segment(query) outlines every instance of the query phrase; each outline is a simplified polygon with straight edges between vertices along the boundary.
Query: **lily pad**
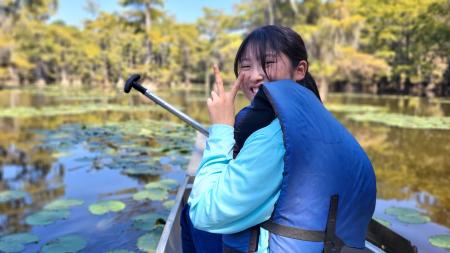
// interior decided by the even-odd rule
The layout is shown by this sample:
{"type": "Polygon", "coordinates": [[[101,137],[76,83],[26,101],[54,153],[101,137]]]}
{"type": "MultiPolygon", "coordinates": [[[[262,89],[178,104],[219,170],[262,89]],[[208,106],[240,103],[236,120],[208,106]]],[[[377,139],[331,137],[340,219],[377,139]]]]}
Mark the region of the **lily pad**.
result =
{"type": "Polygon", "coordinates": [[[27,195],[25,192],[21,191],[11,191],[7,190],[9,191],[4,191],[0,192],[0,204],[9,202],[10,201],[21,199],[27,196],[27,195]]]}
{"type": "Polygon", "coordinates": [[[162,215],[155,213],[147,213],[149,214],[144,214],[136,216],[132,218],[133,222],[133,227],[137,229],[145,231],[149,231],[154,230],[156,226],[165,224],[165,217],[162,215]]]}
{"type": "Polygon", "coordinates": [[[56,200],[48,204],[43,208],[47,210],[52,210],[69,209],[70,207],[82,205],[84,202],[83,200],[71,199],[59,199],[61,200],[56,200]]]}
{"type": "Polygon", "coordinates": [[[159,188],[153,188],[145,190],[136,193],[133,195],[133,199],[138,201],[147,199],[157,201],[161,201],[167,198],[168,197],[168,193],[167,190],[159,188]]]}
{"type": "Polygon", "coordinates": [[[158,227],[158,228],[154,230],[149,233],[144,234],[143,236],[139,237],[137,242],[137,246],[139,250],[151,253],[154,253],[158,244],[160,237],[162,233],[162,227],[158,227]]]}
{"type": "Polygon", "coordinates": [[[68,253],[77,252],[81,250],[86,247],[87,243],[86,240],[81,237],[77,235],[67,235],[58,238],[47,243],[42,247],[42,252],[45,253],[62,253],[60,252],[68,253]]]}
{"type": "Polygon", "coordinates": [[[36,235],[28,233],[16,233],[18,234],[13,234],[1,237],[0,240],[0,251],[5,252],[18,252],[22,251],[25,247],[24,244],[38,242],[39,239],[36,235]]]}
{"type": "Polygon", "coordinates": [[[70,213],[66,210],[44,210],[33,214],[29,216],[25,220],[27,224],[32,225],[48,225],[55,222],[55,221],[63,219],[67,219],[70,213]]]}
{"type": "Polygon", "coordinates": [[[401,207],[389,207],[385,209],[385,213],[389,215],[395,216],[404,215],[409,215],[420,214],[419,211],[416,210],[411,208],[401,207]]]}
{"type": "Polygon", "coordinates": [[[170,179],[164,179],[159,181],[153,182],[151,182],[145,185],[145,188],[148,189],[152,189],[156,188],[167,189],[173,190],[174,188],[175,190],[178,185],[178,183],[176,180],[170,179]]]}
{"type": "Polygon", "coordinates": [[[155,167],[147,166],[138,166],[140,167],[130,168],[124,169],[123,172],[124,173],[128,175],[160,175],[161,173],[160,169],[155,167]]]}
{"type": "Polygon", "coordinates": [[[121,249],[117,249],[119,250],[115,250],[107,251],[107,253],[134,253],[134,251],[127,250],[121,249]]]}
{"type": "Polygon", "coordinates": [[[30,233],[16,233],[18,234],[13,234],[4,236],[0,238],[0,242],[1,241],[15,242],[23,244],[38,242],[39,238],[35,235],[30,233]]]}
{"type": "Polygon", "coordinates": [[[96,203],[89,206],[89,210],[92,214],[97,215],[102,215],[109,212],[117,212],[123,210],[126,206],[124,202],[113,200],[110,200],[106,201],[101,201],[96,203]]]}
{"type": "Polygon", "coordinates": [[[165,201],[163,204],[164,207],[170,210],[175,204],[175,200],[167,200],[169,201],[165,201]]]}
{"type": "Polygon", "coordinates": [[[439,235],[431,236],[429,239],[429,241],[433,246],[446,249],[450,249],[450,235],[448,234],[442,234],[444,235],[439,235]]]}
{"type": "Polygon", "coordinates": [[[404,223],[413,224],[421,224],[429,222],[431,220],[429,216],[424,215],[420,214],[409,214],[405,215],[398,215],[397,218],[400,221],[404,223]]]}
{"type": "Polygon", "coordinates": [[[0,241],[0,251],[9,253],[12,252],[20,252],[25,248],[23,244],[17,242],[11,241],[0,241]]]}

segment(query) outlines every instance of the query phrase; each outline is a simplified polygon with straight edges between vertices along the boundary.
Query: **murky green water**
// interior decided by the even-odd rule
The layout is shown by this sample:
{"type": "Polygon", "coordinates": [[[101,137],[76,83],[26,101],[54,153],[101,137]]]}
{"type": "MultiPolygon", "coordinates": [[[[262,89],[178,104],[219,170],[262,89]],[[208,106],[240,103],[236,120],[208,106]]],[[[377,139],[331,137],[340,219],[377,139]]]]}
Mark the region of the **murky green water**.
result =
{"type": "MultiPolygon", "coordinates": [[[[72,90],[60,91],[53,89],[44,91],[0,91],[0,193],[9,190],[23,191],[26,195],[13,200],[0,202],[0,235],[22,232],[29,232],[39,237],[38,243],[25,244],[24,252],[37,252],[54,239],[67,235],[76,235],[86,241],[82,252],[103,252],[116,249],[126,249],[138,252],[138,246],[152,247],[152,245],[142,245],[142,236],[156,240],[160,232],[162,220],[152,219],[149,225],[140,223],[139,215],[152,213],[164,217],[168,214],[176,189],[165,189],[149,186],[149,182],[158,182],[163,179],[172,179],[181,182],[192,145],[194,132],[138,94],[126,95],[120,90],[108,92],[72,90]],[[30,225],[26,218],[39,211],[46,210],[46,205],[57,199],[78,199],[82,204],[68,208],[68,215],[47,225],[30,225]],[[98,215],[92,213],[89,208],[92,204],[107,200],[121,201],[126,206],[121,210],[98,215]],[[144,201],[135,196],[148,197],[144,201]]],[[[446,101],[404,97],[380,97],[361,95],[336,95],[330,95],[327,105],[355,136],[366,150],[376,169],[378,188],[378,196],[375,217],[387,222],[391,228],[413,241],[419,248],[419,252],[449,252],[431,245],[427,240],[431,235],[449,234],[450,220],[450,129],[450,103],[446,101]],[[405,207],[415,209],[421,219],[404,219],[385,213],[388,207],[405,207]],[[378,118],[376,122],[367,122],[367,115],[378,118]],[[407,119],[401,115],[415,116],[407,119]]],[[[204,124],[209,120],[202,92],[174,91],[160,91],[157,93],[204,124]]],[[[238,98],[238,108],[247,103],[242,96],[238,98]]]]}

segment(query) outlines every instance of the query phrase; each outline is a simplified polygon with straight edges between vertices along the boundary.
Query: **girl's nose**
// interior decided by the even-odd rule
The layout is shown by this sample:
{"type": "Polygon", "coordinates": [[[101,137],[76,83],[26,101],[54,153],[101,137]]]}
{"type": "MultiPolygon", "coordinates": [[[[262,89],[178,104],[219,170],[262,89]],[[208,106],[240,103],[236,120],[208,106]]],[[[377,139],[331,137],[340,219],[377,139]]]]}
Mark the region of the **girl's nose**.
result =
{"type": "Polygon", "coordinates": [[[265,76],[264,72],[261,67],[253,67],[251,73],[250,77],[250,81],[255,82],[253,83],[258,83],[263,81],[265,76]]]}

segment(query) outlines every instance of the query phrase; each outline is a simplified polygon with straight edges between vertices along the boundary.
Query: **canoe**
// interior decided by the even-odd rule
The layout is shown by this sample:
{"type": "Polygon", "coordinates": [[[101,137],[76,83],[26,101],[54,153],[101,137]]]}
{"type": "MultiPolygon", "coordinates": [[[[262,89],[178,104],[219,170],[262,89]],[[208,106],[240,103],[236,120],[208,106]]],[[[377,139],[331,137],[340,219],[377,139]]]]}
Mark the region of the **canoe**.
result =
{"type": "MultiPolygon", "coordinates": [[[[182,253],[181,231],[180,220],[181,211],[186,203],[192,188],[192,184],[194,180],[195,171],[201,159],[204,147],[205,137],[199,134],[196,139],[195,148],[191,156],[187,171],[187,175],[183,182],[180,186],[176,195],[175,204],[172,208],[165,225],[156,250],[157,253],[182,253]]],[[[368,229],[365,245],[367,249],[374,253],[396,253],[400,252],[405,253],[417,253],[417,249],[410,241],[374,220],[371,220],[368,229]]]]}

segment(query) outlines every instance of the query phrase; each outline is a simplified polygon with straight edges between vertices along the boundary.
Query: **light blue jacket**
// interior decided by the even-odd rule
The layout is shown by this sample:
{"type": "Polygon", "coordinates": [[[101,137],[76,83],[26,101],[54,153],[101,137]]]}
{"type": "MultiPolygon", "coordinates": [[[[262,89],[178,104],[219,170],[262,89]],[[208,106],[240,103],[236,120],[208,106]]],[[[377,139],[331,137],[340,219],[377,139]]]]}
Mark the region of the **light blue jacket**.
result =
{"type": "MultiPolygon", "coordinates": [[[[284,164],[283,160],[285,152],[280,122],[276,118],[272,123],[249,136],[237,157],[232,159],[234,140],[233,126],[217,124],[211,127],[202,160],[199,166],[191,194],[188,200],[190,207],[190,217],[194,226],[198,229],[214,233],[229,234],[239,232],[268,220],[273,212],[274,206],[279,196],[284,164]]],[[[268,232],[262,228],[257,252],[267,252],[268,246],[268,232]]]]}

